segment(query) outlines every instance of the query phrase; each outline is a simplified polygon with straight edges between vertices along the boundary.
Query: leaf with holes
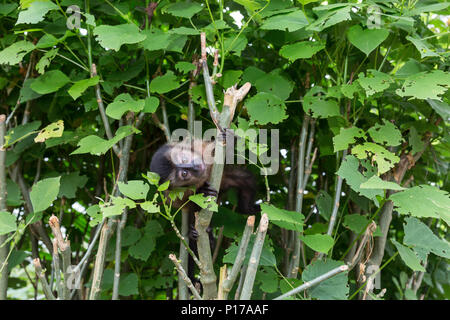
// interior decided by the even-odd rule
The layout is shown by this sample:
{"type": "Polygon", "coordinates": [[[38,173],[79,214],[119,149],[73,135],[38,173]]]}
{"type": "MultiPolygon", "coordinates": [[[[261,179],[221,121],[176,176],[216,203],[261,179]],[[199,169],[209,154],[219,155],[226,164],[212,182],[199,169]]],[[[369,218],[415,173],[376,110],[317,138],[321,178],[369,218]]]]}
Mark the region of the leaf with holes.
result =
{"type": "Polygon", "coordinates": [[[397,146],[401,144],[403,140],[402,135],[398,128],[394,124],[387,120],[383,119],[383,125],[376,124],[368,130],[368,134],[369,133],[374,142],[385,145],[390,146],[397,146]]]}
{"type": "Polygon", "coordinates": [[[441,101],[441,97],[447,90],[450,85],[450,73],[439,70],[431,70],[433,71],[428,71],[414,74],[408,77],[404,82],[402,87],[396,90],[397,94],[402,97],[410,97],[418,99],[435,99],[441,101]]]}
{"type": "Polygon", "coordinates": [[[369,69],[366,76],[361,72],[358,77],[358,82],[365,91],[368,98],[369,97],[376,93],[382,92],[389,88],[390,84],[394,82],[388,74],[371,69],[369,69]]]}
{"type": "Polygon", "coordinates": [[[34,141],[37,143],[46,141],[48,139],[56,137],[61,137],[63,133],[64,129],[64,124],[63,120],[59,120],[59,121],[53,123],[40,130],[39,134],[35,137],[34,141]]]}
{"type": "Polygon", "coordinates": [[[263,203],[261,206],[261,210],[268,215],[270,222],[282,228],[299,232],[303,231],[304,218],[305,218],[303,214],[294,211],[290,211],[278,208],[272,205],[268,205],[263,203]]]}
{"type": "Polygon", "coordinates": [[[257,94],[251,98],[247,100],[245,105],[249,114],[251,122],[255,122],[260,125],[264,125],[270,123],[276,124],[281,122],[288,117],[285,111],[286,110],[286,106],[280,98],[270,93],[262,92],[257,94]]]}
{"type": "Polygon", "coordinates": [[[317,86],[313,88],[305,95],[303,103],[303,108],[305,112],[311,112],[313,118],[325,118],[337,116],[340,116],[340,112],[338,103],[332,99],[327,99],[325,95],[323,89],[317,86]]]}
{"type": "Polygon", "coordinates": [[[33,43],[26,41],[19,41],[14,43],[0,52],[0,65],[3,64],[13,65],[17,64],[22,61],[23,57],[28,53],[32,51],[36,47],[33,43]]]}
{"type": "Polygon", "coordinates": [[[16,24],[35,24],[40,22],[44,20],[44,16],[50,11],[60,9],[57,5],[50,1],[33,1],[27,9],[19,12],[18,19],[16,24]]]}
{"type": "Polygon", "coordinates": [[[121,193],[126,196],[134,200],[138,200],[145,199],[150,188],[148,184],[144,183],[144,181],[140,180],[131,180],[127,182],[118,182],[118,186],[121,193]]]}
{"type": "Polygon", "coordinates": [[[361,138],[365,139],[365,131],[357,127],[352,127],[350,128],[341,128],[339,134],[333,137],[334,152],[337,152],[342,150],[346,150],[350,144],[352,144],[356,142],[355,138],[361,138]]]}
{"type": "Polygon", "coordinates": [[[400,158],[383,147],[377,144],[369,142],[359,145],[355,146],[352,150],[352,154],[353,154],[359,159],[371,159],[377,163],[378,170],[378,174],[382,174],[388,171],[395,166],[395,164],[399,162],[400,158]]]}

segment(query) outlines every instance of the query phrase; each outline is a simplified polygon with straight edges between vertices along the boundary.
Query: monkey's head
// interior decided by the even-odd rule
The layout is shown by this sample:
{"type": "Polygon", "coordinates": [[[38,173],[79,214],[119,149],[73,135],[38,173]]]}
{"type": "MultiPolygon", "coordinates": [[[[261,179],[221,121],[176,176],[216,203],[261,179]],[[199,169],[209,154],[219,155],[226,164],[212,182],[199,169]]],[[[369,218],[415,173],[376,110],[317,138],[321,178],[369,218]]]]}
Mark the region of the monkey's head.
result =
{"type": "Polygon", "coordinates": [[[204,163],[202,150],[200,146],[189,143],[180,143],[173,146],[170,152],[170,156],[174,171],[174,175],[171,181],[172,186],[177,187],[196,185],[206,178],[206,164],[204,163]]]}
{"type": "Polygon", "coordinates": [[[170,180],[170,187],[175,187],[198,186],[203,184],[208,178],[209,172],[211,167],[205,159],[205,150],[202,141],[194,141],[188,142],[182,142],[167,144],[161,147],[152,158],[150,170],[159,174],[162,182],[170,180]]]}

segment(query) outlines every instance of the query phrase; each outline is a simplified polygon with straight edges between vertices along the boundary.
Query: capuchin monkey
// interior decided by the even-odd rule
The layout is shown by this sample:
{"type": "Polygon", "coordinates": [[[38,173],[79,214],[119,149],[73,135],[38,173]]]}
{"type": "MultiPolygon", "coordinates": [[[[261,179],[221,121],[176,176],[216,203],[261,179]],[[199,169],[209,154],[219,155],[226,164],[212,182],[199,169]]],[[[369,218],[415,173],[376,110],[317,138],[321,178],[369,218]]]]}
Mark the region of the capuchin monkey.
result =
{"type": "MultiPolygon", "coordinates": [[[[252,215],[261,212],[260,206],[255,203],[256,190],[257,186],[256,181],[252,173],[246,169],[241,167],[225,165],[224,169],[219,193],[209,184],[212,168],[214,161],[214,155],[215,141],[207,142],[197,139],[186,139],[180,142],[176,142],[168,143],[160,147],[153,156],[150,165],[150,171],[158,173],[160,177],[160,183],[170,181],[169,188],[166,192],[167,195],[169,190],[184,187],[194,187],[196,193],[202,193],[206,196],[212,196],[220,198],[230,189],[234,188],[238,196],[238,200],[237,211],[242,214],[252,215]]],[[[197,253],[197,240],[198,234],[195,228],[195,222],[194,213],[200,210],[200,207],[193,202],[189,200],[189,196],[195,193],[187,188],[182,199],[177,199],[173,201],[172,206],[178,208],[188,201],[190,201],[183,207],[189,211],[189,231],[190,247],[196,255],[197,253]]],[[[188,276],[194,283],[198,282],[194,276],[194,269],[195,265],[191,256],[189,254],[188,269],[188,276]]],[[[207,230],[209,235],[211,247],[214,248],[214,244],[215,240],[210,227],[207,230]]],[[[223,139],[230,139],[224,135],[223,139]]]]}

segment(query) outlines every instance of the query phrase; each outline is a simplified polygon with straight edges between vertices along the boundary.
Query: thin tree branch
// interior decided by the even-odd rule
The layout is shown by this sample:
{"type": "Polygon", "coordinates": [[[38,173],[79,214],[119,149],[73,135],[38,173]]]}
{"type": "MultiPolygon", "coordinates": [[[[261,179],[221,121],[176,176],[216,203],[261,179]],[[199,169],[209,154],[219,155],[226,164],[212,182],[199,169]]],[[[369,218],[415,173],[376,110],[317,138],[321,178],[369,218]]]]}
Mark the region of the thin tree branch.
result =
{"type": "Polygon", "coordinates": [[[169,254],[169,259],[174,263],[179,274],[185,282],[187,286],[191,291],[193,294],[195,300],[202,300],[202,298],[197,291],[181,265],[174,254],[169,254]]]}

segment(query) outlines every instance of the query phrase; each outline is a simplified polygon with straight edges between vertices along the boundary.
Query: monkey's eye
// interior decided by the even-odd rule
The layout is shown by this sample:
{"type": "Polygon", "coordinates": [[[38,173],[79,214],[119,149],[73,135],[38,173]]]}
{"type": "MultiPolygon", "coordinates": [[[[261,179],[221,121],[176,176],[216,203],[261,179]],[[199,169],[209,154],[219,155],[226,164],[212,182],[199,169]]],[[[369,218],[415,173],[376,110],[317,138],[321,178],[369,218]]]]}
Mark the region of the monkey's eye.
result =
{"type": "Polygon", "coordinates": [[[187,177],[188,173],[188,171],[186,170],[182,170],[181,174],[183,178],[187,177]]]}

